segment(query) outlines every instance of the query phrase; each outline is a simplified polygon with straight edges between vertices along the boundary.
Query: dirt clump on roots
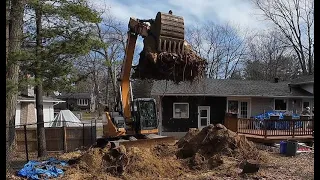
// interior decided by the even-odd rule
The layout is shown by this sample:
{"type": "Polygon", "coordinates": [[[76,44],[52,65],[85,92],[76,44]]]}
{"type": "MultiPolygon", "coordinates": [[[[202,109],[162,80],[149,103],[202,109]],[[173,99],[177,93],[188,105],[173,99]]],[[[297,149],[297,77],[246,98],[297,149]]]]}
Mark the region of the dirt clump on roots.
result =
{"type": "Polygon", "coordinates": [[[240,163],[246,160],[254,160],[260,162],[264,161],[265,159],[264,155],[257,149],[253,143],[249,141],[243,136],[238,136],[236,133],[229,130],[224,126],[220,124],[215,125],[210,125],[204,128],[199,132],[194,131],[187,133],[185,137],[180,140],[177,144],[179,148],[177,155],[179,158],[187,160],[191,169],[203,170],[206,169],[212,169],[218,167],[224,163],[225,159],[229,160],[231,158],[240,163]]]}
{"type": "Polygon", "coordinates": [[[193,81],[199,79],[203,77],[206,65],[206,61],[199,56],[194,52],[189,44],[185,40],[184,45],[184,52],[179,54],[170,52],[158,52],[156,48],[156,42],[152,36],[147,36],[149,37],[144,38],[144,49],[141,51],[138,65],[134,67],[134,73],[132,74],[132,78],[139,79],[165,80],[171,80],[177,83],[183,81],[193,81]]]}
{"type": "Polygon", "coordinates": [[[166,145],[162,144],[151,148],[143,148],[131,147],[127,149],[123,146],[120,146],[119,149],[113,150],[114,149],[109,150],[106,148],[103,149],[99,148],[91,148],[80,156],[69,161],[70,166],[67,170],[63,179],[102,179],[110,179],[110,177],[124,179],[130,179],[151,178],[155,177],[160,178],[174,178],[183,175],[184,169],[182,164],[175,155],[176,149],[174,145],[166,145]]]}
{"type": "Polygon", "coordinates": [[[124,176],[128,178],[130,177],[134,179],[135,178],[148,178],[152,177],[161,178],[174,178],[180,176],[184,173],[184,169],[182,164],[173,154],[165,156],[159,156],[154,153],[155,149],[154,148],[150,149],[146,148],[147,149],[140,149],[136,147],[133,147],[128,150],[128,155],[130,162],[127,167],[124,176]]]}

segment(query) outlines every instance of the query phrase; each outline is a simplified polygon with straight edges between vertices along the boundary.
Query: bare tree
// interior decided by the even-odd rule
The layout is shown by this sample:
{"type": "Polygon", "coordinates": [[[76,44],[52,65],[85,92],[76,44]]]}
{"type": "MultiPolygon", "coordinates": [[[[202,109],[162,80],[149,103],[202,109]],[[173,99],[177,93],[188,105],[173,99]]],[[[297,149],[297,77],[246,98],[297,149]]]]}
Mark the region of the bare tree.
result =
{"type": "Polygon", "coordinates": [[[125,51],[126,39],[126,34],[125,27],[122,22],[118,21],[107,10],[101,11],[102,22],[95,25],[95,31],[94,38],[100,41],[100,45],[92,51],[90,55],[85,56],[79,59],[75,65],[83,74],[86,74],[89,79],[85,79],[91,85],[94,99],[95,99],[96,105],[100,113],[101,108],[99,108],[100,104],[106,104],[111,107],[116,102],[116,98],[118,89],[116,77],[118,76],[125,51]]]}
{"type": "MultiPolygon", "coordinates": [[[[91,107],[92,107],[91,111],[95,111],[95,109],[99,109],[99,105],[101,100],[100,95],[101,97],[101,92],[104,84],[103,80],[106,75],[107,71],[107,69],[105,65],[105,59],[102,57],[97,53],[94,52],[78,59],[75,64],[77,69],[80,73],[85,75],[87,78],[84,79],[86,86],[85,88],[86,92],[91,92],[92,96],[91,107]]],[[[80,84],[81,86],[81,81],[80,84]]]]}
{"type": "Polygon", "coordinates": [[[314,23],[314,2],[311,0],[253,0],[256,7],[262,11],[265,18],[273,23],[285,37],[284,42],[291,47],[294,51],[299,61],[300,66],[303,74],[313,74],[313,39],[314,29],[313,31],[314,23]]]}
{"type": "Polygon", "coordinates": [[[254,80],[270,80],[276,77],[283,79],[288,79],[293,73],[293,68],[296,61],[292,54],[290,48],[280,39],[283,39],[282,34],[275,31],[271,31],[269,32],[256,34],[249,38],[252,39],[249,41],[246,56],[247,61],[244,69],[246,74],[246,78],[254,80]]]}
{"type": "Polygon", "coordinates": [[[240,28],[232,25],[228,23],[222,25],[213,23],[214,22],[208,22],[207,24],[200,26],[192,27],[187,30],[187,39],[190,44],[197,53],[197,54],[207,60],[208,64],[206,71],[209,78],[228,78],[235,72],[237,68],[244,58],[246,46],[246,33],[240,35],[240,28]]]}

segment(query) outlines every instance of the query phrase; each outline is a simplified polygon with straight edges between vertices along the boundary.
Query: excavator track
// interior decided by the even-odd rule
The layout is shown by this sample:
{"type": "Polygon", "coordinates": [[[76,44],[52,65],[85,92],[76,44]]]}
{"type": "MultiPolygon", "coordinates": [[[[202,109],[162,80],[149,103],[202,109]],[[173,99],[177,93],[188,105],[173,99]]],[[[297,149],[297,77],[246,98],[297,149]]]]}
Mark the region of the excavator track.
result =
{"type": "Polygon", "coordinates": [[[176,141],[175,137],[161,136],[154,134],[150,134],[148,135],[135,136],[129,135],[120,137],[110,138],[104,138],[98,139],[97,144],[98,147],[101,147],[110,146],[110,148],[116,148],[122,145],[126,147],[126,148],[133,147],[149,147],[154,146],[158,144],[174,144],[176,141]]]}
{"type": "Polygon", "coordinates": [[[160,52],[165,52],[183,54],[184,52],[184,37],[185,33],[184,28],[184,21],[183,17],[165,13],[159,12],[158,12],[154,23],[151,28],[151,30],[152,34],[156,37],[157,49],[160,52]]]}
{"type": "Polygon", "coordinates": [[[174,144],[176,140],[175,139],[174,137],[160,136],[159,137],[147,139],[143,139],[131,140],[126,140],[110,141],[110,143],[114,143],[114,146],[117,147],[121,145],[125,146],[126,148],[133,147],[149,147],[154,146],[158,144],[174,144]]]}

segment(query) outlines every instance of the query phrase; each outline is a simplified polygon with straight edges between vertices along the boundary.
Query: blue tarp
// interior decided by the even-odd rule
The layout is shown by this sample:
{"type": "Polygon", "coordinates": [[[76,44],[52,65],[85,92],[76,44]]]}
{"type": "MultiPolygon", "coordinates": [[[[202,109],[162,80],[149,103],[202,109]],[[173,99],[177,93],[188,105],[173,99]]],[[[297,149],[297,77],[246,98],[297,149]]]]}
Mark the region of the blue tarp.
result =
{"type": "Polygon", "coordinates": [[[41,177],[41,179],[46,178],[55,178],[63,174],[64,173],[62,169],[57,168],[57,165],[64,166],[68,165],[67,164],[65,161],[61,161],[54,158],[50,158],[46,161],[39,162],[37,161],[30,161],[26,164],[24,166],[21,170],[18,171],[18,176],[25,177],[29,179],[35,180],[39,180],[40,179],[39,174],[41,177]]]}
{"type": "MultiPolygon", "coordinates": [[[[270,129],[277,130],[286,130],[290,128],[290,125],[288,121],[280,121],[282,120],[285,113],[283,112],[268,111],[263,114],[263,113],[253,117],[254,119],[259,120],[259,121],[255,123],[255,127],[256,129],[260,129],[264,128],[264,125],[263,120],[271,118],[269,117],[275,114],[279,116],[279,122],[269,122],[265,125],[267,126],[266,128],[270,130],[270,129]]],[[[302,126],[302,122],[300,121],[296,122],[295,123],[295,128],[301,128],[302,126]]],[[[300,116],[297,114],[292,114],[292,118],[294,119],[298,119],[300,116]]]]}

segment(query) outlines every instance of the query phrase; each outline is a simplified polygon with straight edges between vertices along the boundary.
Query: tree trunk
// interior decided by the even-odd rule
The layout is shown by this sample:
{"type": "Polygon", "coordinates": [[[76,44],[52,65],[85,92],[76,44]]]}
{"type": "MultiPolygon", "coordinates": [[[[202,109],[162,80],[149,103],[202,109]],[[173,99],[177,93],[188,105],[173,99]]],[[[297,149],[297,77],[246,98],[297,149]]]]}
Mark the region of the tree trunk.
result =
{"type": "Polygon", "coordinates": [[[6,95],[6,125],[11,127],[6,128],[6,141],[7,139],[6,147],[7,157],[6,155],[7,160],[10,160],[11,154],[10,152],[14,152],[15,132],[15,119],[17,99],[17,92],[19,69],[19,64],[15,63],[14,54],[21,52],[22,33],[24,8],[25,0],[11,0],[11,9],[10,6],[10,1],[7,1],[7,10],[6,14],[9,19],[9,27],[7,23],[7,36],[9,36],[9,40],[7,40],[7,48],[8,56],[6,60],[7,69],[6,74],[6,83],[13,87],[6,95]],[[8,16],[10,12],[10,18],[8,16]]]}
{"type": "Polygon", "coordinates": [[[36,51],[36,68],[35,79],[37,84],[35,88],[36,102],[37,122],[37,132],[38,152],[38,157],[43,157],[47,155],[46,148],[46,142],[44,125],[43,112],[43,96],[42,79],[41,72],[40,74],[41,68],[41,58],[42,40],[41,32],[42,28],[42,23],[41,19],[42,15],[42,9],[40,8],[41,4],[39,3],[35,9],[36,15],[36,35],[37,33],[36,42],[36,46],[37,44],[36,51]]]}
{"type": "Polygon", "coordinates": [[[11,4],[10,0],[6,0],[6,66],[8,62],[9,45],[9,26],[10,20],[9,22],[10,14],[10,2],[11,4]]]}

